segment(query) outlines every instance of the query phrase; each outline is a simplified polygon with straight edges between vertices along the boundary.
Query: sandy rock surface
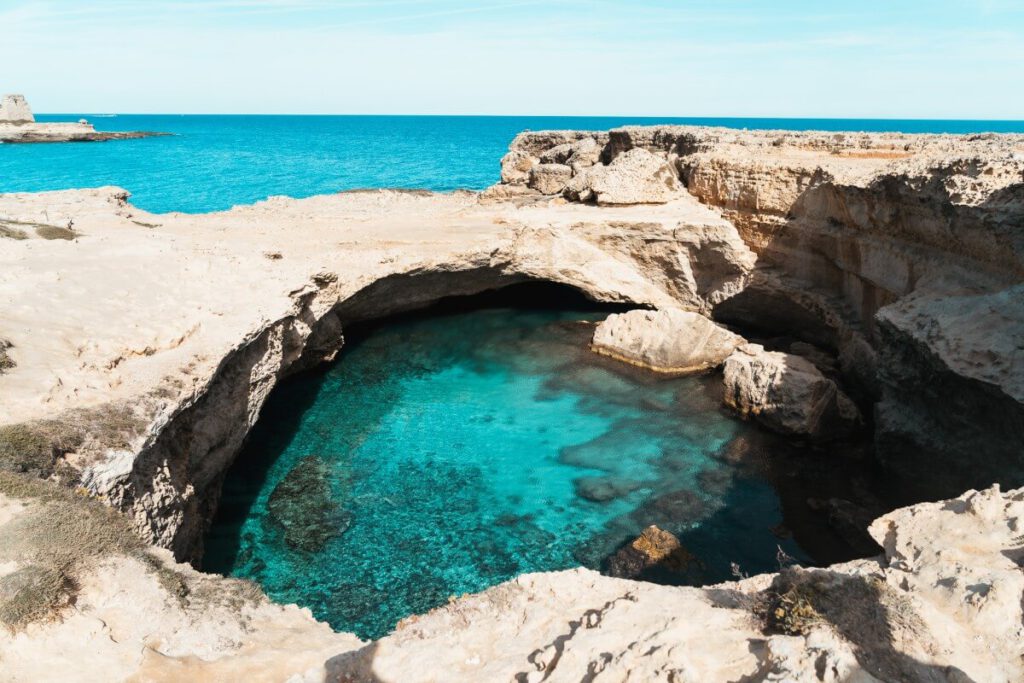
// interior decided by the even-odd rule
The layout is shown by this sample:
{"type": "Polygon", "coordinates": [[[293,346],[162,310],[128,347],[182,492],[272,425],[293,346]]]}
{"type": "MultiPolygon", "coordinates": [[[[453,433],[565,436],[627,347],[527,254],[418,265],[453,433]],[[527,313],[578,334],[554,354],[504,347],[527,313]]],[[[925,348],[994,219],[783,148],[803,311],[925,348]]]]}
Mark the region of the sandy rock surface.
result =
{"type": "Polygon", "coordinates": [[[703,372],[720,366],[736,347],[744,343],[744,339],[697,313],[673,308],[654,311],[637,310],[610,316],[596,326],[591,348],[596,352],[661,373],[680,375],[703,372]]]}
{"type": "MultiPolygon", "coordinates": [[[[125,513],[137,535],[182,559],[200,556],[203,525],[216,506],[221,478],[279,379],[337,354],[348,324],[518,282],[540,280],[567,284],[598,300],[745,322],[816,361],[748,346],[726,359],[726,384],[735,406],[790,434],[835,435],[857,421],[836,381],[876,411],[876,448],[887,467],[943,477],[954,497],[970,483],[983,491],[886,514],[871,527],[882,558],[704,588],[672,588],[605,577],[581,570],[524,577],[402,623],[393,635],[365,646],[314,621],[302,610],[265,604],[182,603],[133,558],[110,557],[81,578],[82,598],[51,621],[0,640],[0,660],[13,680],[46,680],[49,664],[63,681],[90,670],[102,681],[135,674],[139,680],[282,680],[582,680],[829,680],[1015,681],[1024,679],[1020,522],[1024,492],[986,488],[997,478],[1023,480],[1024,400],[1020,387],[1020,297],[1024,269],[1024,137],[798,133],[662,126],[598,132],[551,131],[518,135],[502,162],[502,184],[484,193],[355,192],[300,200],[277,198],[211,215],[149,214],[132,206],[118,188],[0,196],[0,427],[60,428],[58,449],[16,465],[74,479],[86,493],[125,513]],[[546,194],[528,185],[543,164],[560,167],[546,194]],[[54,664],[45,652],[73,653],[54,664]]],[[[34,509],[32,501],[0,496],[0,525],[16,524],[34,509]]],[[[229,591],[216,577],[190,577],[215,593],[229,591]]],[[[22,569],[17,560],[0,564],[0,579],[22,569]]]]}
{"type": "Polygon", "coordinates": [[[759,344],[745,344],[738,347],[724,362],[724,402],[744,417],[752,417],[762,424],[777,432],[823,439],[841,438],[847,436],[859,426],[861,417],[855,404],[811,362],[800,356],[778,352],[767,351],[759,344]]]}

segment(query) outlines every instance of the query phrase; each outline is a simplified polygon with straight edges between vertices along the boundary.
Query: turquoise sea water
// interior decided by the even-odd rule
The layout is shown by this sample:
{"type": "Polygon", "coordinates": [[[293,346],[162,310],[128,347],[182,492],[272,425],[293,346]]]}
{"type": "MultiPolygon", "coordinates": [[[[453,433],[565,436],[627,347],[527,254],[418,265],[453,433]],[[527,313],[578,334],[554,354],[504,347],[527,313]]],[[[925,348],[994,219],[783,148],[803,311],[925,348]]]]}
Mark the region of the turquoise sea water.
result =
{"type": "Polygon", "coordinates": [[[482,189],[498,180],[499,162],[513,136],[524,129],[604,129],[627,124],[679,123],[752,128],[930,132],[1024,132],[1024,122],[976,121],[909,121],[887,120],[587,117],[287,116],[121,115],[114,117],[69,114],[37,116],[40,121],[72,121],[85,116],[100,130],[153,130],[174,133],[173,137],[110,142],[43,145],[0,145],[0,192],[49,190],[117,184],[132,192],[134,204],[152,212],[221,210],[277,195],[300,197],[359,188],[395,187],[437,190],[482,189]]]}
{"type": "MultiPolygon", "coordinates": [[[[203,569],[257,580],[274,600],[304,605],[337,628],[373,638],[389,631],[400,618],[444,604],[449,596],[478,591],[523,573],[586,566],[600,570],[616,549],[652,523],[675,533],[700,561],[686,577],[668,577],[669,583],[729,580],[733,561],[749,573],[776,569],[777,546],[805,561],[809,555],[794,539],[776,536],[790,498],[801,504],[807,493],[794,482],[779,487],[753,447],[759,432],[721,410],[719,377],[663,379],[595,355],[586,348],[593,328],[581,322],[603,319],[603,312],[497,308],[432,314],[387,324],[348,344],[339,361],[327,369],[295,378],[276,390],[225,483],[220,509],[207,539],[203,569]]],[[[832,459],[828,468],[837,473],[843,468],[832,459]]]]}

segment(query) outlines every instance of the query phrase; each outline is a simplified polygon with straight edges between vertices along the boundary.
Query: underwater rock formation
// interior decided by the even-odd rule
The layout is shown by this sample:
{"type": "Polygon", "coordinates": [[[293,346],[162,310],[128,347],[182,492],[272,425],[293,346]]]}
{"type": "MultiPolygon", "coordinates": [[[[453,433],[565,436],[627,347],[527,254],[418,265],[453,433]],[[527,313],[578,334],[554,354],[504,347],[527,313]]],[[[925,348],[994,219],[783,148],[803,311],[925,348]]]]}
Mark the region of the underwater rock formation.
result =
{"type": "Polygon", "coordinates": [[[351,523],[351,517],[334,499],[328,474],[328,466],[323,460],[315,456],[309,456],[300,461],[276,487],[270,497],[268,507],[272,518],[284,527],[285,539],[289,546],[308,552],[318,552],[330,539],[343,534],[351,523]]]}

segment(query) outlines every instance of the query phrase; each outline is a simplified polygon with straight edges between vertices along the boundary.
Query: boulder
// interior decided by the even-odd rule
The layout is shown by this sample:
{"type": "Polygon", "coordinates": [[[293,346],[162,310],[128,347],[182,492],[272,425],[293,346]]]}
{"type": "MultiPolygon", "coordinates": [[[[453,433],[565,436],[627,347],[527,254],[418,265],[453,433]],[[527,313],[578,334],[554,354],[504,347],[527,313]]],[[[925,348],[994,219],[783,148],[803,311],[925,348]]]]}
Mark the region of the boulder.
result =
{"type": "Polygon", "coordinates": [[[610,316],[596,327],[591,346],[595,352],[658,372],[679,375],[703,372],[720,366],[737,347],[745,343],[744,339],[697,313],[678,309],[663,309],[658,311],[638,310],[610,316]]]}
{"type": "Polygon", "coordinates": [[[527,153],[519,150],[513,150],[504,155],[501,161],[501,182],[507,184],[525,184],[529,181],[530,170],[536,162],[536,159],[527,153]]]}
{"type": "Polygon", "coordinates": [[[643,149],[637,148],[622,153],[607,166],[595,165],[581,169],[573,183],[567,185],[566,197],[580,201],[594,200],[600,205],[664,204],[680,196],[682,187],[675,173],[666,159],[655,155],[643,149]]]}
{"type": "Polygon", "coordinates": [[[547,163],[542,163],[530,168],[528,186],[542,193],[548,195],[560,194],[572,176],[572,169],[568,166],[563,164],[547,163]]]}
{"type": "Polygon", "coordinates": [[[827,378],[807,359],[790,354],[766,351],[762,346],[755,344],[740,345],[724,362],[724,402],[744,417],[753,417],[765,426],[780,433],[804,436],[822,440],[849,436],[861,425],[861,416],[855,405],[837,386],[833,381],[827,378]]]}
{"type": "Polygon", "coordinates": [[[635,579],[640,577],[650,570],[654,569],[673,574],[685,574],[698,566],[698,561],[690,552],[686,550],[675,535],[654,525],[650,525],[638,537],[620,549],[607,563],[607,573],[614,577],[635,579]]]}

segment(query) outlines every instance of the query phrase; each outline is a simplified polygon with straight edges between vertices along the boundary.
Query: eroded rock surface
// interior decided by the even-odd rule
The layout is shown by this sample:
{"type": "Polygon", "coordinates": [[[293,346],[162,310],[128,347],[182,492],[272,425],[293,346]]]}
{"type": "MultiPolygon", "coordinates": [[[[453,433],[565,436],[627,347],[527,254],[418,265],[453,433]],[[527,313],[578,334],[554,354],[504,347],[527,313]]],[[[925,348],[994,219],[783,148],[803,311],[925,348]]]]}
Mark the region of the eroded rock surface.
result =
{"type": "MultiPolygon", "coordinates": [[[[280,198],[207,216],[150,215],[131,206],[117,188],[0,197],[4,225],[75,224],[73,239],[18,239],[0,231],[0,318],[17,364],[0,373],[0,429],[30,445],[33,470],[76,484],[125,513],[139,536],[186,559],[200,556],[203,527],[216,507],[221,478],[279,379],[338,353],[346,324],[526,280],[567,283],[597,300],[688,311],[757,327],[765,337],[780,337],[841,377],[826,377],[804,357],[757,352],[734,362],[735,403],[784,431],[834,437],[856,422],[835,380],[876,410],[878,452],[892,470],[941,475],[948,486],[1022,480],[1021,288],[1024,277],[1024,139],[1020,136],[928,136],[759,132],[683,127],[522,133],[502,162],[503,184],[479,196],[369,192],[296,200],[280,198]],[[550,187],[551,196],[527,186],[541,163],[564,167],[550,187]],[[624,171],[617,184],[601,186],[617,162],[624,171]],[[782,390],[785,375],[803,377],[795,388],[782,390]]],[[[1021,492],[991,490],[889,513],[870,528],[886,552],[880,559],[705,588],[671,588],[608,578],[582,570],[525,577],[402,623],[395,634],[364,648],[293,608],[185,605],[138,560],[113,558],[78,577],[82,593],[59,617],[0,641],[0,658],[15,680],[43,680],[57,650],[69,653],[53,671],[65,680],[86,669],[103,677],[259,679],[406,680],[677,678],[681,680],[1022,680],[1021,492]]],[[[17,559],[0,564],[6,590],[43,582],[17,559]]],[[[0,524],[15,523],[32,502],[0,499],[0,524]]],[[[590,483],[594,497],[615,496],[617,489],[590,483]]],[[[207,576],[201,582],[216,595],[224,585],[207,576]]],[[[683,499],[648,502],[678,509],[683,499]]]]}
{"type": "Polygon", "coordinates": [[[802,357],[791,354],[767,351],[759,344],[744,344],[729,356],[724,362],[724,402],[744,417],[752,417],[774,431],[820,439],[833,439],[848,436],[857,429],[861,421],[857,407],[833,382],[822,374],[814,364],[802,357]]]}
{"type": "Polygon", "coordinates": [[[597,325],[591,347],[595,352],[662,373],[679,375],[703,372],[720,366],[736,347],[744,343],[744,339],[697,313],[678,309],[664,309],[656,311],[637,310],[621,314],[613,314],[597,325]]]}

